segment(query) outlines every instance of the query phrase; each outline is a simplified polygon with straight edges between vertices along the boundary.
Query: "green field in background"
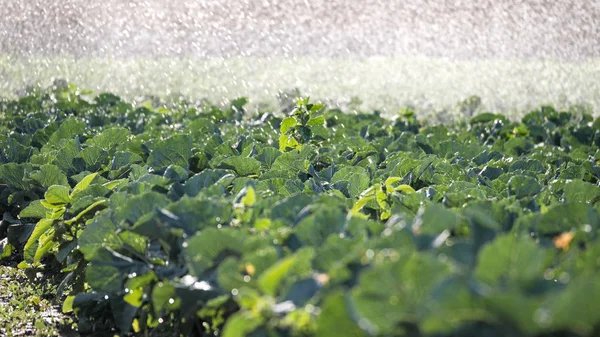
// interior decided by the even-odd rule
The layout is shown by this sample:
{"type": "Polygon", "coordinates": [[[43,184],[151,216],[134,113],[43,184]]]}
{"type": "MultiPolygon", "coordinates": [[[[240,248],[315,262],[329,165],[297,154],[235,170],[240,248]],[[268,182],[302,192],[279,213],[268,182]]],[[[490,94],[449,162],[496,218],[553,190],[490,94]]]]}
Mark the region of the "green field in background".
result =
{"type": "Polygon", "coordinates": [[[10,96],[27,85],[49,85],[54,78],[64,78],[83,88],[117,93],[129,100],[147,94],[165,97],[180,94],[188,98],[206,98],[216,103],[242,96],[250,97],[252,107],[262,104],[272,107],[279,91],[298,88],[303,95],[309,95],[330,105],[346,107],[351,102],[351,109],[369,110],[378,109],[392,113],[405,106],[413,106],[420,114],[437,113],[454,110],[457,102],[475,94],[482,98],[484,109],[514,115],[547,103],[561,109],[576,104],[585,104],[597,113],[600,107],[600,58],[578,63],[553,61],[493,60],[453,61],[436,58],[414,57],[325,58],[305,57],[276,58],[240,57],[223,59],[191,58],[76,58],[67,56],[50,58],[25,58],[0,55],[0,96],[10,96]]]}

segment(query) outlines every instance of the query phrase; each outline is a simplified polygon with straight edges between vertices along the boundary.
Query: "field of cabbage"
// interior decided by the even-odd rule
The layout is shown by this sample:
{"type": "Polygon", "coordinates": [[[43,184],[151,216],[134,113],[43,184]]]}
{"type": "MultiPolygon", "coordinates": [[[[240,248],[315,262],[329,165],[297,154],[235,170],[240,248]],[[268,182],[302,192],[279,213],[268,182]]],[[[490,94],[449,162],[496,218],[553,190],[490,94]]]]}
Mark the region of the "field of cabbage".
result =
{"type": "MultiPolygon", "coordinates": [[[[44,275],[57,281],[52,294],[79,334],[161,336],[315,336],[324,337],[409,336],[507,336],[568,337],[600,335],[600,150],[600,119],[581,109],[558,111],[548,105],[525,114],[518,122],[490,112],[435,126],[406,108],[389,120],[378,113],[346,113],[300,98],[282,105],[280,112],[248,113],[244,97],[219,107],[203,101],[150,102],[133,105],[108,92],[94,97],[72,85],[32,91],[16,100],[0,100],[0,268],[14,265],[29,275],[31,284],[44,275]]],[[[10,335],[12,327],[0,322],[0,334],[10,335]]],[[[0,311],[12,311],[10,301],[1,302],[0,311]]]]}

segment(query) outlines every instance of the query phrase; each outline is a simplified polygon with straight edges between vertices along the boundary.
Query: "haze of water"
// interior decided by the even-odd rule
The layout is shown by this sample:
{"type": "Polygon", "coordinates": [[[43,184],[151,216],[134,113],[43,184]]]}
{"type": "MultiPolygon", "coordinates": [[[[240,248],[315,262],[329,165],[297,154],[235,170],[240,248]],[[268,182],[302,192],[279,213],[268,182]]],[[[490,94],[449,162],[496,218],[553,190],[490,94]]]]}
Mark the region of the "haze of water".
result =
{"type": "Polygon", "coordinates": [[[451,109],[455,103],[471,95],[483,97],[483,109],[510,112],[527,110],[545,103],[565,107],[575,104],[586,104],[597,113],[600,107],[600,3],[596,1],[496,0],[465,1],[285,0],[207,0],[203,1],[111,0],[93,2],[84,0],[0,0],[0,94],[11,95],[26,85],[48,85],[55,78],[64,78],[80,86],[98,91],[112,91],[133,99],[141,94],[170,95],[175,94],[221,102],[240,96],[249,96],[254,103],[275,104],[279,91],[294,88],[332,105],[349,105],[362,110],[380,109],[393,112],[407,105],[428,114],[451,109]]]}

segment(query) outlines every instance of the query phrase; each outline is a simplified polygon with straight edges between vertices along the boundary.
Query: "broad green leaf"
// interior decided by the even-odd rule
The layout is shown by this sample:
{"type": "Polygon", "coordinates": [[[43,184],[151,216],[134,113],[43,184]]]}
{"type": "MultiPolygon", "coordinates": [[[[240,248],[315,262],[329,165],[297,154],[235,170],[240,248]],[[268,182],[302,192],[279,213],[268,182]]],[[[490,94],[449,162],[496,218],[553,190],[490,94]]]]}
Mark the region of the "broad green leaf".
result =
{"type": "Polygon", "coordinates": [[[572,203],[590,203],[596,200],[600,195],[600,187],[590,183],[579,180],[573,180],[565,183],[564,188],[564,198],[565,202],[572,203]]]}
{"type": "Polygon", "coordinates": [[[350,196],[354,198],[358,197],[360,193],[369,187],[370,181],[369,172],[368,174],[367,170],[361,167],[351,166],[345,166],[335,173],[331,179],[331,183],[335,184],[336,182],[345,181],[349,182],[348,192],[350,196]]]}
{"type": "Polygon", "coordinates": [[[151,298],[154,309],[155,314],[159,316],[173,309],[175,303],[176,295],[174,286],[168,282],[160,282],[153,287],[151,295],[151,298]]]}
{"type": "Polygon", "coordinates": [[[116,126],[103,131],[99,134],[88,140],[85,144],[96,146],[106,151],[109,151],[121,144],[126,143],[129,137],[129,130],[125,128],[116,126]]]}
{"type": "Polygon", "coordinates": [[[207,169],[200,173],[193,176],[186,182],[184,186],[184,190],[187,195],[191,197],[197,196],[200,191],[213,185],[220,181],[224,181],[230,178],[233,179],[234,177],[229,170],[225,170],[217,169],[215,170],[211,169],[207,169]]]}
{"type": "Polygon", "coordinates": [[[39,240],[39,244],[34,255],[33,260],[34,265],[38,265],[43,257],[47,255],[47,253],[53,250],[58,247],[59,243],[53,240],[54,234],[54,229],[50,228],[45,232],[40,235],[39,240]]]}
{"type": "Polygon", "coordinates": [[[356,310],[362,319],[366,319],[372,327],[373,331],[378,334],[390,334],[396,325],[402,322],[418,322],[432,290],[446,278],[450,276],[450,267],[432,256],[414,252],[408,256],[400,256],[397,261],[383,260],[377,265],[361,273],[358,285],[353,291],[353,298],[356,310]]]}
{"type": "Polygon", "coordinates": [[[413,231],[422,234],[436,235],[446,230],[452,230],[456,228],[458,224],[458,216],[455,212],[435,203],[422,208],[421,208],[412,226],[413,231]]]}
{"type": "Polygon", "coordinates": [[[49,140],[46,146],[56,147],[60,145],[60,141],[64,139],[72,140],[75,136],[84,134],[86,127],[85,123],[81,121],[74,118],[69,118],[64,121],[56,131],[51,135],[49,140]]]}
{"type": "Polygon", "coordinates": [[[63,206],[69,204],[71,200],[69,194],[69,187],[61,185],[54,185],[49,187],[45,194],[45,201],[55,206],[63,206]]]}
{"type": "Polygon", "coordinates": [[[103,292],[116,293],[122,289],[123,276],[119,269],[113,266],[99,262],[93,262],[85,269],[85,274],[86,282],[96,291],[103,292]]]}
{"type": "Polygon", "coordinates": [[[242,312],[238,312],[229,318],[224,326],[222,336],[225,337],[245,337],[255,330],[263,324],[263,320],[246,314],[242,312]]]}
{"type": "Polygon", "coordinates": [[[78,157],[83,159],[85,165],[85,169],[89,171],[96,171],[100,169],[103,165],[107,163],[108,159],[108,152],[99,147],[93,145],[84,149],[79,153],[78,157]]]}
{"type": "Polygon", "coordinates": [[[285,152],[289,149],[294,149],[298,150],[302,147],[300,143],[291,135],[281,135],[279,138],[279,148],[281,152],[285,152]]]}
{"type": "Polygon", "coordinates": [[[47,164],[41,166],[39,170],[34,172],[30,174],[30,178],[44,188],[48,188],[53,185],[61,185],[68,186],[68,181],[67,177],[59,167],[55,165],[47,164]]]}
{"type": "Polygon", "coordinates": [[[367,333],[361,329],[357,321],[354,320],[352,316],[351,302],[347,296],[340,290],[336,290],[328,295],[325,299],[321,307],[321,312],[317,319],[316,326],[316,337],[366,337],[367,333]]]}
{"type": "Polygon", "coordinates": [[[62,307],[62,312],[65,313],[69,313],[73,311],[73,302],[75,298],[74,294],[70,296],[66,296],[68,297],[64,300],[62,307]]]}
{"type": "Polygon", "coordinates": [[[514,196],[518,198],[531,197],[537,195],[541,190],[541,186],[537,180],[533,177],[520,175],[516,175],[511,178],[508,182],[508,191],[509,195],[514,196]]]}
{"type": "Polygon", "coordinates": [[[600,281],[596,275],[589,275],[580,278],[569,283],[565,290],[551,294],[535,317],[543,327],[551,327],[557,330],[565,329],[574,331],[583,336],[588,336],[592,334],[596,331],[598,322],[600,319],[600,281]]]}
{"type": "Polygon", "coordinates": [[[22,218],[36,218],[40,219],[45,217],[46,216],[46,212],[51,211],[42,205],[41,200],[34,200],[25,208],[19,213],[19,217],[22,218]]]}
{"type": "Polygon", "coordinates": [[[304,248],[295,253],[295,254],[282,259],[277,262],[272,266],[261,274],[258,280],[258,286],[264,293],[271,296],[275,296],[280,288],[280,284],[286,279],[294,275],[301,275],[310,272],[311,261],[314,255],[314,251],[309,248],[304,248]]]}
{"type": "Polygon", "coordinates": [[[182,228],[189,233],[194,233],[209,227],[215,227],[219,225],[228,223],[231,219],[232,215],[232,208],[231,203],[225,201],[213,200],[201,200],[184,198],[167,206],[165,209],[175,216],[167,220],[172,227],[182,228]]]}
{"type": "Polygon", "coordinates": [[[219,263],[216,258],[220,256],[224,258],[223,254],[231,255],[240,254],[243,244],[243,240],[239,234],[235,229],[220,229],[210,228],[199,232],[187,241],[186,250],[186,254],[188,258],[191,269],[192,275],[199,276],[209,268],[219,263]]]}
{"type": "Polygon", "coordinates": [[[8,163],[6,164],[0,165],[0,183],[11,185],[18,189],[25,190],[29,188],[29,184],[24,181],[25,175],[25,166],[20,164],[12,163],[8,163]]]}
{"type": "Polygon", "coordinates": [[[234,156],[225,159],[219,164],[218,168],[231,169],[235,171],[238,175],[243,176],[257,175],[260,172],[261,164],[259,161],[253,158],[247,157],[234,156]]]}
{"type": "Polygon", "coordinates": [[[295,227],[295,232],[301,242],[307,245],[318,247],[323,244],[329,235],[342,233],[346,222],[346,213],[337,208],[325,207],[316,207],[314,213],[302,219],[295,227]]]}
{"type": "Polygon", "coordinates": [[[40,237],[51,229],[54,222],[54,220],[50,219],[42,219],[35,225],[34,229],[26,243],[24,248],[27,249],[37,242],[37,241],[40,237]]]}
{"type": "Polygon", "coordinates": [[[60,141],[59,148],[54,156],[52,163],[60,168],[64,172],[68,174],[73,174],[85,170],[85,163],[82,158],[79,158],[78,156],[81,150],[80,145],[73,139],[66,141],[60,141]]]}
{"type": "Polygon", "coordinates": [[[536,214],[530,219],[523,217],[519,219],[523,227],[533,229],[542,234],[553,234],[567,232],[581,227],[587,225],[591,226],[591,229],[595,231],[600,227],[600,215],[597,209],[586,203],[578,203],[574,202],[572,203],[555,205],[549,208],[542,214],[536,214]]]}
{"type": "Polygon", "coordinates": [[[72,195],[73,195],[88,188],[90,185],[98,175],[98,173],[91,173],[85,177],[73,188],[72,195]]]}
{"type": "Polygon", "coordinates": [[[115,210],[115,219],[118,221],[128,221],[132,224],[145,215],[154,212],[156,209],[165,207],[169,201],[165,195],[154,192],[146,192],[146,193],[128,198],[125,203],[115,210]]]}
{"type": "Polygon", "coordinates": [[[275,161],[281,154],[281,152],[275,148],[271,147],[263,147],[258,156],[254,157],[257,159],[268,169],[270,169],[275,161]]]}
{"type": "Polygon", "coordinates": [[[281,123],[280,130],[281,134],[285,134],[286,132],[292,128],[297,125],[297,123],[296,119],[291,117],[286,117],[288,118],[284,118],[281,123]]]}
{"type": "Polygon", "coordinates": [[[170,165],[177,165],[187,169],[189,166],[189,160],[192,156],[192,138],[188,135],[174,135],[152,146],[152,150],[148,159],[147,164],[155,170],[161,170],[165,169],[170,165]]]}
{"type": "Polygon", "coordinates": [[[475,273],[478,280],[491,286],[498,286],[502,284],[514,285],[524,290],[528,290],[536,286],[539,282],[544,280],[544,272],[550,265],[550,253],[527,237],[508,234],[507,235],[499,236],[493,241],[484,246],[478,256],[477,266],[475,273]]]}

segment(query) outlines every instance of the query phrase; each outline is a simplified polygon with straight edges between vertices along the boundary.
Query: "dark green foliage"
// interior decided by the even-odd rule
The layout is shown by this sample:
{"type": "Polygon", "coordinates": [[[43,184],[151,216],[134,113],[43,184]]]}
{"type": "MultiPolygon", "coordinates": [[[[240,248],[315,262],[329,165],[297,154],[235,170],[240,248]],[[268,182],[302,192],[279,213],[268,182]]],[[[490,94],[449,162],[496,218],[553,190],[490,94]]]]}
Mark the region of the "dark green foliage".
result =
{"type": "MultiPolygon", "coordinates": [[[[0,104],[0,194],[2,258],[18,259],[26,271],[61,270],[63,282],[56,291],[66,310],[76,313],[79,331],[155,332],[189,336],[438,336],[597,336],[600,328],[600,213],[599,120],[584,114],[560,112],[546,106],[516,122],[491,113],[478,114],[465,123],[423,126],[412,111],[404,110],[393,122],[374,114],[346,114],[300,99],[288,116],[263,115],[251,118],[244,110],[245,99],[236,100],[224,108],[180,102],[163,108],[135,107],[108,93],[88,103],[72,85],[0,104]]],[[[462,104],[467,115],[478,109],[479,103],[474,97],[462,104]]]]}

